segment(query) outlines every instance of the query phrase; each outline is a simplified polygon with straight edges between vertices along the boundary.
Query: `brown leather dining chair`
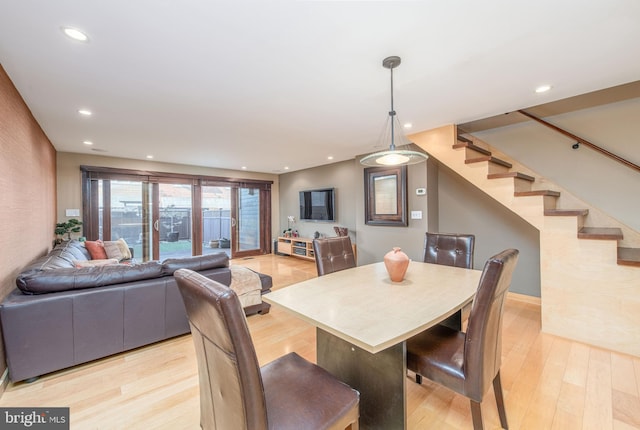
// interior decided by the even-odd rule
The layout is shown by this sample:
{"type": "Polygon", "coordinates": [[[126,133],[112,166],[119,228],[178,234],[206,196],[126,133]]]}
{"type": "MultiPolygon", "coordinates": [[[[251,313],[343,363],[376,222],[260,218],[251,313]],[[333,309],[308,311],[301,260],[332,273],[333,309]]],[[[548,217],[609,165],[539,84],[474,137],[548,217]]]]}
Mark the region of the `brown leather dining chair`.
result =
{"type": "Polygon", "coordinates": [[[424,262],[464,268],[473,268],[474,247],[475,243],[475,236],[470,234],[432,233],[428,232],[425,234],[424,253],[424,262]]]}
{"type": "MultiPolygon", "coordinates": [[[[474,234],[436,233],[427,232],[425,235],[423,259],[425,263],[437,264],[470,269],[474,268],[473,267],[475,238],[474,234]]],[[[472,306],[468,305],[442,323],[458,330],[462,327],[462,323],[467,320],[472,306]]]]}
{"type": "Polygon", "coordinates": [[[253,430],[344,429],[350,426],[354,430],[358,430],[359,412],[359,393],[324,370],[292,352],[260,367],[256,355],[243,311],[236,293],[228,287],[187,269],[179,269],[174,274],[186,308],[197,357],[200,391],[200,425],[205,430],[253,430]]]}
{"type": "Polygon", "coordinates": [[[356,267],[355,256],[349,235],[318,239],[313,239],[313,246],[318,277],[331,273],[350,268],[356,267]]]}
{"type": "Polygon", "coordinates": [[[482,399],[492,382],[502,428],[508,428],[500,377],[501,357],[501,335],[503,311],[505,299],[518,258],[519,250],[508,249],[492,257],[486,262],[473,303],[466,333],[441,325],[437,325],[408,340],[406,344],[408,369],[456,392],[470,399],[474,429],[483,429],[481,409],[482,399]]]}

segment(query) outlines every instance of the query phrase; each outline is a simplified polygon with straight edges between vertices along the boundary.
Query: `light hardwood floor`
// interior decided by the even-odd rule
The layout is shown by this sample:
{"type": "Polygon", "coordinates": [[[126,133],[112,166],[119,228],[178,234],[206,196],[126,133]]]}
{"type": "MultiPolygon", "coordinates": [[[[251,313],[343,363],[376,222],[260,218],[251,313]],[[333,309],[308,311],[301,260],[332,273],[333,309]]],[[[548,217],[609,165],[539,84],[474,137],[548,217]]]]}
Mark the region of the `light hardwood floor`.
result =
{"type": "MultiPolygon", "coordinates": [[[[640,429],[640,359],[540,333],[540,307],[536,304],[508,298],[504,315],[502,380],[510,429],[640,429]]],[[[199,429],[199,401],[197,371],[193,345],[189,334],[42,377],[34,383],[10,384],[0,400],[0,406],[70,407],[71,429],[199,429]]],[[[290,351],[295,351],[309,360],[315,361],[315,328],[273,306],[269,314],[249,317],[248,321],[260,364],[264,364],[290,351]]],[[[409,429],[472,429],[469,404],[466,399],[426,380],[421,387],[407,378],[409,429]]],[[[263,256],[232,261],[273,276],[275,288],[280,288],[315,276],[315,265],[311,262],[284,256],[263,256]]],[[[493,394],[490,390],[482,405],[485,427],[491,429],[500,427],[493,394]]]]}

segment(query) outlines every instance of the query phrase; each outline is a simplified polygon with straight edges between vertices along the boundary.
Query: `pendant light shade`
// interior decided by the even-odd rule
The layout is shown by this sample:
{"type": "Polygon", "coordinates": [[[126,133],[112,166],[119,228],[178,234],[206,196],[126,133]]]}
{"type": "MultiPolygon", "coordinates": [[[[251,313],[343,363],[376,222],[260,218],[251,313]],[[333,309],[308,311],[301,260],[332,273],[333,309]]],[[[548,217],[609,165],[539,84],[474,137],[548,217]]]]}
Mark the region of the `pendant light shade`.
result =
{"type": "MultiPolygon", "coordinates": [[[[414,164],[425,161],[428,157],[424,153],[415,151],[400,149],[396,149],[395,140],[396,142],[396,131],[400,131],[400,126],[394,109],[393,96],[393,69],[401,63],[400,57],[396,56],[393,56],[383,59],[383,67],[389,68],[391,77],[391,108],[389,112],[389,117],[387,121],[390,129],[390,143],[389,150],[373,153],[364,157],[360,160],[361,164],[367,166],[388,166],[407,165],[414,164]]],[[[397,136],[402,139],[401,135],[397,136]]]]}

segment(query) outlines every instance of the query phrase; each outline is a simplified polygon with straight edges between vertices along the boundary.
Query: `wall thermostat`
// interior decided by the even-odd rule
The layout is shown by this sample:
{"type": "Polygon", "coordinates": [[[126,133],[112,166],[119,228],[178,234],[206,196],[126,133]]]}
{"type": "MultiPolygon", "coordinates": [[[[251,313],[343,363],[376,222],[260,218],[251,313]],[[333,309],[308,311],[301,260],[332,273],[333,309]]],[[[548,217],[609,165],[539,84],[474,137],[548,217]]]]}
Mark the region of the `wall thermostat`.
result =
{"type": "Polygon", "coordinates": [[[417,188],[416,191],[416,195],[426,195],[426,188],[417,188]]]}

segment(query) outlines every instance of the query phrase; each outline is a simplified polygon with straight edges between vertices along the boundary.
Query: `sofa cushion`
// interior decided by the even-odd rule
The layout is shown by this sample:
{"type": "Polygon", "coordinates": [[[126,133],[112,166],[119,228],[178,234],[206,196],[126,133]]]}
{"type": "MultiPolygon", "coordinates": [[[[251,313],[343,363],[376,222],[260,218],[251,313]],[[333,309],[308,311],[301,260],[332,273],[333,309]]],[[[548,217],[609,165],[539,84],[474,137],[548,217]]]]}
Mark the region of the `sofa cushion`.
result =
{"type": "Polygon", "coordinates": [[[108,259],[116,258],[119,261],[131,259],[132,258],[131,253],[127,244],[124,239],[121,238],[115,241],[104,241],[103,244],[108,259]]]}
{"type": "Polygon", "coordinates": [[[76,240],[70,240],[57,245],[52,251],[51,254],[55,254],[62,258],[66,259],[70,261],[74,260],[87,260],[91,259],[90,255],[85,247],[83,243],[76,240]]]}
{"type": "Polygon", "coordinates": [[[228,267],[229,263],[228,256],[225,252],[219,252],[219,253],[181,258],[172,258],[166,259],[162,262],[163,274],[166,275],[172,275],[177,269],[184,268],[195,271],[199,271],[208,269],[228,267]]]}
{"type": "Polygon", "coordinates": [[[119,263],[118,259],[112,258],[107,259],[89,260],[74,260],[75,267],[78,268],[89,267],[94,266],[111,265],[119,263]]]}
{"type": "Polygon", "coordinates": [[[104,245],[102,241],[98,240],[99,241],[85,241],[85,247],[88,251],[91,256],[91,260],[105,259],[109,258],[107,255],[104,245]]]}
{"type": "Polygon", "coordinates": [[[130,265],[121,264],[96,266],[80,268],[64,268],[53,270],[33,270],[21,273],[16,280],[17,287],[26,294],[40,294],[70,290],[98,287],[147,279],[162,277],[163,266],[154,260],[140,264],[130,265]]]}

